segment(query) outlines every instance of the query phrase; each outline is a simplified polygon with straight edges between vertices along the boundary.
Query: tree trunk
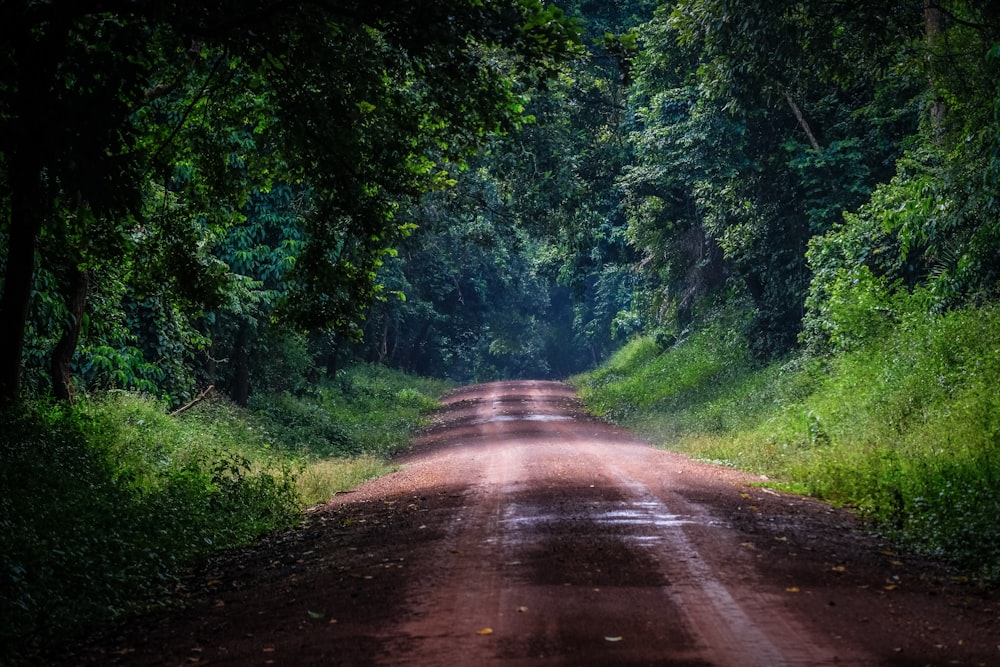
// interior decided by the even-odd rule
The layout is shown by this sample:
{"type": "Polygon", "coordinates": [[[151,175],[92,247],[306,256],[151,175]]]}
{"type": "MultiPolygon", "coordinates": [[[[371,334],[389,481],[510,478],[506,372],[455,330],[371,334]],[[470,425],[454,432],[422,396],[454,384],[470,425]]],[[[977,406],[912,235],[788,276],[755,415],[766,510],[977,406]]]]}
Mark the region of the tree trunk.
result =
{"type": "Polygon", "coordinates": [[[15,155],[10,158],[8,173],[11,194],[10,198],[9,235],[2,296],[0,296],[0,403],[9,403],[19,398],[23,347],[28,311],[32,288],[37,238],[41,228],[41,215],[39,208],[41,193],[41,165],[34,159],[20,159],[15,155]]]}
{"type": "Polygon", "coordinates": [[[325,367],[327,378],[332,379],[336,377],[338,370],[338,357],[339,347],[334,344],[328,353],[325,362],[325,367]]]}
{"type": "Polygon", "coordinates": [[[764,285],[760,275],[755,272],[742,272],[742,277],[754,304],[757,308],[762,309],[766,306],[764,298],[764,285]]]}
{"type": "Polygon", "coordinates": [[[232,400],[238,405],[246,407],[249,396],[249,354],[250,328],[248,324],[244,322],[240,326],[234,345],[232,356],[234,367],[234,374],[230,393],[232,400]]]}
{"type": "Polygon", "coordinates": [[[57,399],[65,401],[75,400],[76,390],[71,371],[72,358],[77,348],[85,310],[89,281],[89,275],[77,266],[68,269],[68,307],[70,319],[65,330],[54,348],[50,360],[50,371],[53,387],[53,394],[57,399]]]}
{"type": "Polygon", "coordinates": [[[947,104],[937,93],[936,89],[937,69],[937,61],[943,54],[938,52],[941,47],[942,37],[944,30],[944,15],[936,0],[924,0],[925,37],[928,49],[927,62],[928,83],[934,97],[929,110],[933,135],[933,140],[936,145],[940,145],[942,128],[947,110],[947,104]]]}
{"type": "Polygon", "coordinates": [[[20,395],[22,360],[28,311],[32,291],[37,241],[47,210],[43,180],[44,169],[56,151],[51,142],[54,119],[52,87],[59,64],[66,50],[66,39],[72,19],[72,12],[63,7],[44,12],[46,27],[42,29],[24,23],[25,12],[12,11],[4,19],[7,24],[5,52],[8,56],[4,71],[10,78],[6,92],[12,130],[6,139],[8,146],[5,156],[9,198],[8,243],[0,307],[0,405],[16,401],[20,395]]]}
{"type": "Polygon", "coordinates": [[[789,105],[798,123],[805,133],[812,148],[818,152],[821,150],[820,145],[805,117],[800,108],[796,103],[789,92],[785,89],[784,94],[789,105]]]}
{"type": "Polygon", "coordinates": [[[388,354],[388,342],[389,322],[387,316],[383,318],[383,324],[377,351],[378,363],[380,364],[384,363],[388,354]]]}

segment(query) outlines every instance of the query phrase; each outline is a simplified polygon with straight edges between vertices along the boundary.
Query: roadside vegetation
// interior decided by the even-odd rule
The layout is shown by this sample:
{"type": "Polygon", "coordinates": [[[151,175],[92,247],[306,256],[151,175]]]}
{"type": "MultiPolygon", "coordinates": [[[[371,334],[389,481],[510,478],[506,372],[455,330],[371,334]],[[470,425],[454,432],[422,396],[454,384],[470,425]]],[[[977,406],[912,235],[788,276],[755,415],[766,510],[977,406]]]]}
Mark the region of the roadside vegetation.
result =
{"type": "Polygon", "coordinates": [[[245,409],[222,397],[210,397],[177,416],[169,416],[161,400],[135,393],[111,392],[72,403],[30,402],[0,415],[0,569],[7,581],[0,603],[2,654],[25,655],[81,627],[166,603],[180,573],[211,552],[248,543],[260,535],[298,523],[303,508],[393,469],[386,458],[401,448],[448,384],[438,381],[418,379],[380,367],[361,365],[345,369],[307,395],[278,394],[258,397],[245,409]]]}
{"type": "Polygon", "coordinates": [[[856,507],[893,535],[983,577],[999,579],[996,489],[1000,358],[1000,13],[992,0],[809,3],[787,0],[556,0],[418,0],[396,5],[243,1],[238,16],[221,0],[77,4],[8,0],[0,32],[0,460],[0,573],[11,592],[0,597],[5,650],[22,641],[37,646],[73,626],[153,604],[187,562],[294,522],[302,507],[379,472],[441,389],[358,362],[461,383],[510,378],[558,378],[598,368],[578,381],[595,410],[674,448],[766,474],[786,486],[856,507]]]}
{"type": "Polygon", "coordinates": [[[653,443],[711,462],[740,468],[769,477],[768,485],[814,496],[854,508],[883,533],[909,548],[953,563],[964,576],[995,581],[1000,577],[1000,498],[995,491],[1000,480],[1000,354],[1000,307],[970,308],[929,316],[921,309],[906,311],[920,301],[920,295],[896,302],[903,308],[889,318],[884,311],[872,311],[869,316],[882,321],[855,322],[878,330],[878,335],[856,341],[849,350],[827,355],[800,353],[762,364],[751,357],[731,318],[720,317],[704,329],[665,348],[649,337],[636,338],[597,371],[574,378],[586,403],[598,414],[634,429],[653,443]]]}

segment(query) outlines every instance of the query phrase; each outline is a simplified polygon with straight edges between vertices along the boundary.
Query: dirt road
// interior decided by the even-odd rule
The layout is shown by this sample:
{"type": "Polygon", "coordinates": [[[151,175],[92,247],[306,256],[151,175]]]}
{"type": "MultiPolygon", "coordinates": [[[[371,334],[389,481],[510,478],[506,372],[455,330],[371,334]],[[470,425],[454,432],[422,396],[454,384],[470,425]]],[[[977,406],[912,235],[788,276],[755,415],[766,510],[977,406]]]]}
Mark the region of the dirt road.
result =
{"type": "Polygon", "coordinates": [[[1000,604],[995,593],[953,581],[941,568],[906,557],[863,533],[852,516],[807,499],[774,493],[759,486],[760,480],[652,448],[627,433],[584,416],[570,388],[559,383],[511,382],[474,386],[455,393],[396,472],[313,510],[307,526],[222,558],[187,582],[188,607],[126,626],[63,658],[67,663],[278,665],[1000,665],[1000,604]]]}

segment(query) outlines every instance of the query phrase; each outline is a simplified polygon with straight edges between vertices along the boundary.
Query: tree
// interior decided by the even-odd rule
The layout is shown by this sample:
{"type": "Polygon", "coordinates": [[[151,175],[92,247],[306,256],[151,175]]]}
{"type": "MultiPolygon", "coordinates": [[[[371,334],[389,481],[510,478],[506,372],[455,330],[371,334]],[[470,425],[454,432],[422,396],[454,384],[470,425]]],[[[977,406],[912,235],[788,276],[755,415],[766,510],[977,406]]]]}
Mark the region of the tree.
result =
{"type": "Polygon", "coordinates": [[[810,237],[832,228],[843,212],[860,206],[901,152],[901,142],[914,128],[913,86],[895,80],[886,85],[879,77],[893,64],[894,51],[877,42],[883,31],[903,33],[905,11],[873,5],[852,13],[845,4],[682,1],[661,7],[653,21],[639,31],[644,47],[636,65],[635,102],[642,122],[634,135],[640,158],[626,179],[632,216],[631,233],[650,258],[648,266],[663,273],[668,289],[664,302],[683,328],[698,297],[722,287],[733,287],[753,304],[749,335],[753,348],[764,357],[783,353],[796,345],[810,273],[804,257],[810,237]]]}
{"type": "Polygon", "coordinates": [[[469,169],[451,169],[454,187],[425,197],[407,215],[419,230],[401,246],[398,258],[386,259],[384,284],[407,295],[404,302],[390,297],[374,309],[366,325],[364,349],[368,357],[422,373],[443,374],[462,380],[531,375],[565,377],[599,361],[616,345],[615,334],[624,335],[636,330],[623,324],[636,293],[632,255],[626,243],[617,178],[630,155],[622,125],[626,117],[625,92],[635,38],[628,27],[651,7],[648,3],[571,3],[566,12],[579,16],[588,50],[541,90],[529,91],[525,111],[531,121],[512,132],[496,136],[468,161],[469,169]]]}
{"type": "Polygon", "coordinates": [[[988,302],[1000,296],[1000,267],[996,260],[1000,247],[1000,210],[995,196],[1000,168],[1000,136],[997,119],[997,79],[1000,67],[1000,14],[994,2],[908,2],[908,19],[913,29],[910,40],[886,45],[896,51],[899,69],[921,85],[918,95],[920,127],[914,131],[904,156],[895,163],[894,170],[863,208],[811,243],[809,259],[813,271],[804,338],[815,350],[828,351],[846,338],[830,315],[835,303],[855,305],[871,302],[871,284],[884,285],[887,296],[879,308],[882,317],[892,323],[898,294],[922,288],[931,295],[924,307],[938,310],[988,302]]]}
{"type": "MultiPolygon", "coordinates": [[[[150,183],[162,183],[174,172],[177,142],[203,110],[223,108],[230,84],[240,78],[267,104],[275,142],[263,150],[279,152],[291,181],[310,181],[315,209],[307,221],[307,242],[296,273],[297,301],[289,301],[288,311],[306,323],[351,329],[352,319],[375,292],[374,272],[385,250],[401,235],[392,218],[400,200],[441,185],[437,163],[464,156],[489,133],[514,127],[522,110],[513,84],[519,76],[545,76],[572,49],[577,36],[571,21],[537,1],[414,3],[403,8],[379,2],[355,4],[247,2],[236,8],[227,2],[86,0],[68,7],[35,0],[7,3],[0,41],[4,71],[0,91],[0,168],[4,208],[3,232],[7,252],[0,312],[0,400],[17,397],[37,238],[48,230],[90,219],[88,232],[117,239],[112,245],[125,249],[136,230],[154,233],[169,247],[172,230],[147,227],[143,201],[150,183]],[[187,100],[153,130],[141,117],[143,111],[170,97],[187,100]],[[67,204],[87,212],[86,216],[66,217],[67,204]]],[[[199,174],[199,185],[209,191],[226,192],[237,205],[248,193],[229,181],[225,163],[199,174]]],[[[190,262],[173,255],[172,268],[198,265],[198,243],[187,248],[190,262]]]]}

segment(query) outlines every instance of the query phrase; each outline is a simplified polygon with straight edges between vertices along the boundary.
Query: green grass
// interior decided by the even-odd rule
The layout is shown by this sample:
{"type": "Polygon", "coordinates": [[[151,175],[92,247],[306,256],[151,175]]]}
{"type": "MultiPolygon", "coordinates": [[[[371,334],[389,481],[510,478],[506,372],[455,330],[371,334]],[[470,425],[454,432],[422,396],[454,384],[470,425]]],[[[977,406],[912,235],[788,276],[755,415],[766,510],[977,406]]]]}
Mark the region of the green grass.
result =
{"type": "Polygon", "coordinates": [[[693,335],[685,342],[661,353],[647,340],[634,341],[599,371],[573,380],[592,409],[638,431],[644,437],[700,459],[735,466],[773,478],[776,484],[855,508],[888,535],[914,548],[952,562],[968,574],[991,581],[1000,578],[1000,494],[1000,320],[1000,308],[992,307],[906,320],[877,339],[828,358],[795,357],[763,367],[755,366],[725,330],[717,326],[693,335]]]}
{"type": "Polygon", "coordinates": [[[307,396],[284,395],[258,398],[248,410],[216,397],[174,417],[168,415],[165,407],[151,398],[123,392],[88,397],[71,406],[33,401],[0,413],[0,571],[6,582],[0,601],[0,664],[36,664],[37,650],[90,624],[163,604],[179,572],[214,551],[247,543],[257,536],[298,522],[303,508],[393,469],[386,458],[403,447],[448,384],[409,377],[377,367],[359,366],[341,372],[337,380],[307,396]]]}
{"type": "Polygon", "coordinates": [[[398,469],[382,458],[370,455],[362,455],[354,457],[339,459],[324,459],[315,461],[305,466],[297,480],[297,488],[305,505],[311,505],[327,501],[337,493],[351,490],[367,480],[377,478],[398,469]]]}

